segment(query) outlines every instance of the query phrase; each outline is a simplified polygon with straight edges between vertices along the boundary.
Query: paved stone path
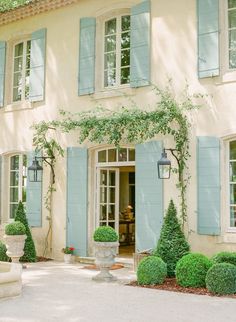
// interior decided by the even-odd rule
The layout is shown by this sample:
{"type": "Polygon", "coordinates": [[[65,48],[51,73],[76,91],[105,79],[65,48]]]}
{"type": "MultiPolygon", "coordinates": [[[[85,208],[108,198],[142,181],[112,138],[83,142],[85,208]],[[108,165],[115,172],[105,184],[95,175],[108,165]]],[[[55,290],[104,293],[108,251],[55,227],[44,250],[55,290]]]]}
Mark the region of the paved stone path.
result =
{"type": "Polygon", "coordinates": [[[53,321],[62,322],[226,322],[236,322],[236,300],[227,298],[221,298],[193,295],[162,291],[127,286],[123,284],[134,277],[133,272],[126,268],[113,271],[113,274],[117,276],[120,281],[112,283],[98,283],[91,280],[92,276],[97,272],[85,269],[79,264],[66,264],[52,261],[52,262],[30,264],[27,269],[23,269],[23,292],[21,296],[13,299],[0,300],[0,322],[49,322],[53,321]]]}

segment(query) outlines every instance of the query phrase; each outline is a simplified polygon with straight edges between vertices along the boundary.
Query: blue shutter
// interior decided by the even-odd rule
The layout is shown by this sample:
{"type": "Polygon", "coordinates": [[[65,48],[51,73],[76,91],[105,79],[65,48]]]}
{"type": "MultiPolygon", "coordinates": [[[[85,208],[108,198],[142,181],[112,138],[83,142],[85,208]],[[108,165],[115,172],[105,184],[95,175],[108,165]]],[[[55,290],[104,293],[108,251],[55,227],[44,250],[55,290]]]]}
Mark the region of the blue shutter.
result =
{"type": "Polygon", "coordinates": [[[0,41],[0,107],[3,107],[4,105],[4,96],[5,74],[5,70],[6,52],[6,42],[2,41],[0,41]]]}
{"type": "MultiPolygon", "coordinates": [[[[26,203],[26,213],[28,221],[30,226],[35,227],[41,227],[42,225],[42,182],[30,182],[28,179],[27,182],[26,203]]],[[[35,152],[29,152],[27,155],[27,168],[31,165],[32,165],[33,158],[35,157],[35,152]]]]}
{"type": "Polygon", "coordinates": [[[130,65],[130,83],[131,87],[138,87],[142,86],[149,85],[150,81],[150,0],[141,3],[131,8],[131,30],[130,65]]]}
{"type": "Polygon", "coordinates": [[[218,138],[214,137],[198,137],[197,156],[197,160],[198,192],[198,233],[208,235],[220,235],[220,143],[218,138]]]}
{"type": "Polygon", "coordinates": [[[199,78],[210,77],[219,75],[219,0],[198,0],[198,74],[199,78]]]}
{"type": "Polygon", "coordinates": [[[67,246],[71,246],[75,247],[75,254],[82,256],[87,256],[87,229],[88,231],[87,222],[87,149],[78,147],[72,147],[67,149],[67,246]]]}
{"type": "Polygon", "coordinates": [[[40,29],[31,34],[31,44],[30,67],[30,78],[29,97],[32,102],[44,100],[45,84],[45,64],[46,42],[46,29],[40,29]]]}
{"type": "Polygon", "coordinates": [[[2,206],[2,189],[1,191],[2,187],[2,157],[0,154],[0,225],[2,221],[2,216],[1,212],[2,206]]]}
{"type": "Polygon", "coordinates": [[[135,219],[136,221],[136,248],[138,251],[151,248],[154,249],[156,246],[158,241],[163,220],[163,180],[158,179],[157,172],[157,160],[160,160],[162,149],[162,143],[158,141],[153,141],[136,145],[136,187],[135,185],[136,193],[135,219]]]}
{"type": "Polygon", "coordinates": [[[79,79],[79,84],[78,95],[82,95],[94,93],[95,89],[95,47],[96,25],[96,18],[80,18],[80,25],[79,58],[79,74],[78,81],[79,79]]]}

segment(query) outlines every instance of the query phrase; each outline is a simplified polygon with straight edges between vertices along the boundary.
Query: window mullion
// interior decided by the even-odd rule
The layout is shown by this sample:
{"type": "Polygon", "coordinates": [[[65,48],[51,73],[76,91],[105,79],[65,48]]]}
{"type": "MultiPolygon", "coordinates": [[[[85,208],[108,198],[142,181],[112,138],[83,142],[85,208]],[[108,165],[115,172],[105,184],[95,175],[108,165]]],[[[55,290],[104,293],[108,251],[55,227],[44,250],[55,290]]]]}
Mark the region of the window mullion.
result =
{"type": "Polygon", "coordinates": [[[25,99],[25,90],[26,74],[26,57],[27,45],[27,41],[24,41],[23,44],[23,54],[22,71],[22,98],[25,99]]]}
{"type": "Polygon", "coordinates": [[[18,191],[18,203],[21,199],[22,201],[22,174],[23,164],[23,160],[22,155],[19,155],[19,167],[18,174],[19,178],[18,191]]]}

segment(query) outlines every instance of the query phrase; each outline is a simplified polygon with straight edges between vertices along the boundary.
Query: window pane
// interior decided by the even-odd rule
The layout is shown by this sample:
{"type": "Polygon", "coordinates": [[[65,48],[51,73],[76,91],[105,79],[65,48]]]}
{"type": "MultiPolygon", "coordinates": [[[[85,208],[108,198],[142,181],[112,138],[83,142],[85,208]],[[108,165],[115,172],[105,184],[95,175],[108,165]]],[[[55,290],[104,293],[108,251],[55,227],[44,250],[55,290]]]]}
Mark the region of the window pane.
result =
{"type": "Polygon", "coordinates": [[[115,188],[109,188],[109,203],[115,203],[115,188]]]}
{"type": "Polygon", "coordinates": [[[26,202],[26,187],[22,187],[22,196],[21,200],[22,202],[26,202]]]}
{"type": "Polygon", "coordinates": [[[100,203],[106,203],[107,201],[107,188],[103,187],[101,187],[100,190],[100,203]]]}
{"type": "Polygon", "coordinates": [[[10,202],[18,202],[18,187],[16,188],[10,188],[10,202]]]}
{"type": "Polygon", "coordinates": [[[105,52],[109,52],[117,50],[116,49],[116,37],[114,34],[113,36],[109,36],[105,37],[105,52]]]}
{"type": "Polygon", "coordinates": [[[13,170],[18,170],[19,168],[19,155],[18,155],[11,157],[10,164],[10,169],[13,170]]]}
{"type": "Polygon", "coordinates": [[[109,174],[109,186],[115,186],[115,179],[116,175],[115,171],[110,171],[109,174]]]}
{"type": "Polygon", "coordinates": [[[230,209],[230,227],[236,227],[236,206],[231,206],[230,209]]]}
{"type": "Polygon", "coordinates": [[[109,149],[108,152],[108,162],[116,162],[116,149],[109,149]]]}
{"type": "Polygon", "coordinates": [[[100,220],[106,220],[106,210],[107,206],[105,205],[100,205],[100,220]]]}
{"type": "Polygon", "coordinates": [[[105,185],[106,187],[107,183],[107,171],[105,170],[101,170],[100,177],[100,185],[105,185]]]}
{"type": "Polygon", "coordinates": [[[105,87],[110,86],[114,86],[116,83],[116,70],[114,69],[109,69],[104,72],[104,85],[105,87]]]}
{"type": "Polygon", "coordinates": [[[26,69],[30,69],[30,55],[27,55],[26,58],[26,69]]]}
{"type": "Polygon", "coordinates": [[[18,204],[10,204],[10,218],[14,218],[15,216],[16,211],[18,206],[18,204]]]}
{"type": "Polygon", "coordinates": [[[23,43],[20,43],[16,45],[15,48],[15,52],[14,56],[17,57],[18,56],[22,56],[23,54],[23,43]]]}
{"type": "Polygon", "coordinates": [[[121,23],[122,25],[122,31],[129,30],[130,28],[130,16],[123,16],[122,19],[121,23]]]}
{"type": "Polygon", "coordinates": [[[231,141],[230,144],[230,160],[236,160],[236,141],[231,141]]]}
{"type": "Polygon", "coordinates": [[[230,181],[232,182],[236,182],[236,162],[230,162],[230,172],[229,177],[230,175],[230,181]]]}
{"type": "Polygon", "coordinates": [[[31,50],[31,41],[29,41],[31,40],[27,41],[27,45],[26,54],[29,55],[31,50]]]}
{"type": "Polygon", "coordinates": [[[109,205],[108,218],[108,220],[115,220],[115,205],[109,205]]]}
{"type": "Polygon", "coordinates": [[[115,222],[109,222],[108,225],[114,229],[115,229],[115,222]]]}
{"type": "Polygon", "coordinates": [[[234,10],[232,10],[228,12],[228,16],[229,28],[233,28],[236,27],[236,9],[234,10]]]}
{"type": "Polygon", "coordinates": [[[236,49],[236,30],[231,30],[233,31],[229,31],[229,49],[236,49]]]}
{"type": "Polygon", "coordinates": [[[128,32],[124,32],[126,33],[122,33],[121,38],[121,49],[129,48],[130,46],[130,33],[128,32]]]}
{"type": "Polygon", "coordinates": [[[130,65],[130,51],[128,50],[122,50],[121,53],[121,66],[126,66],[130,65]]]}
{"type": "Polygon", "coordinates": [[[121,84],[126,84],[130,83],[130,67],[125,67],[127,68],[122,68],[121,71],[121,84]]]}
{"type": "Polygon", "coordinates": [[[113,34],[116,33],[116,18],[112,19],[108,21],[105,22],[105,35],[113,34]]]}
{"type": "Polygon", "coordinates": [[[236,51],[230,51],[229,54],[229,68],[236,68],[236,51]]]}
{"type": "Polygon", "coordinates": [[[13,171],[15,172],[11,172],[10,175],[10,186],[18,186],[19,182],[19,172],[17,171],[13,171]]]}
{"type": "Polygon", "coordinates": [[[129,149],[129,161],[135,161],[135,149],[129,149]]]}
{"type": "Polygon", "coordinates": [[[16,87],[20,87],[18,86],[22,85],[22,73],[20,72],[14,74],[13,86],[16,87]]]}
{"type": "Polygon", "coordinates": [[[23,58],[21,57],[17,58],[15,58],[14,61],[14,72],[21,71],[23,66],[23,58]]]}
{"type": "Polygon", "coordinates": [[[123,148],[122,148],[118,150],[118,160],[121,161],[127,161],[127,149],[123,148]]]}
{"type": "Polygon", "coordinates": [[[22,91],[20,87],[18,88],[14,88],[13,91],[13,100],[14,102],[17,101],[21,100],[21,97],[22,91]]]}
{"type": "Polygon", "coordinates": [[[228,0],[228,7],[231,8],[235,8],[236,6],[236,0],[228,0]]]}
{"type": "Polygon", "coordinates": [[[103,151],[99,151],[98,154],[98,162],[106,162],[106,150],[101,150],[103,151]]]}
{"type": "Polygon", "coordinates": [[[231,184],[230,187],[230,204],[236,204],[236,186],[235,184],[231,184]]]}
{"type": "Polygon", "coordinates": [[[115,68],[116,66],[116,57],[115,53],[108,53],[110,54],[105,54],[105,65],[104,63],[105,69],[115,68]]]}

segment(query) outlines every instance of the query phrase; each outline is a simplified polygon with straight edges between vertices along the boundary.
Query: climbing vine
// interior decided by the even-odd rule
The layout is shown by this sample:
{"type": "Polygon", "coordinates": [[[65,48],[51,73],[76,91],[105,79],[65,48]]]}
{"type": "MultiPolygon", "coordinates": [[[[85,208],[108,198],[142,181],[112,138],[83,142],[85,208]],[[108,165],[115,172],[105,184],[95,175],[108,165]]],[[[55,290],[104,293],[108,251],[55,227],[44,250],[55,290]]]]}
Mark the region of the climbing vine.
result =
{"type": "Polygon", "coordinates": [[[177,187],[180,192],[180,202],[182,222],[186,221],[187,208],[186,199],[186,191],[189,180],[189,176],[187,173],[187,161],[190,156],[189,149],[189,132],[190,124],[187,116],[187,112],[198,107],[185,90],[181,98],[177,101],[169,87],[163,90],[154,87],[157,96],[157,100],[154,106],[147,110],[140,109],[137,105],[131,107],[123,107],[116,111],[114,111],[100,107],[93,110],[73,114],[65,111],[60,111],[60,119],[49,122],[42,122],[34,126],[35,131],[34,136],[34,143],[38,150],[43,149],[54,155],[55,151],[61,155],[63,154],[61,146],[54,139],[48,140],[45,139],[51,130],[67,133],[71,131],[77,131],[79,142],[82,143],[86,141],[111,144],[119,148],[121,144],[128,143],[141,143],[160,135],[164,136],[168,135],[173,137],[175,144],[176,155],[179,161],[177,168],[172,169],[173,172],[178,173],[178,180],[177,187]]]}

